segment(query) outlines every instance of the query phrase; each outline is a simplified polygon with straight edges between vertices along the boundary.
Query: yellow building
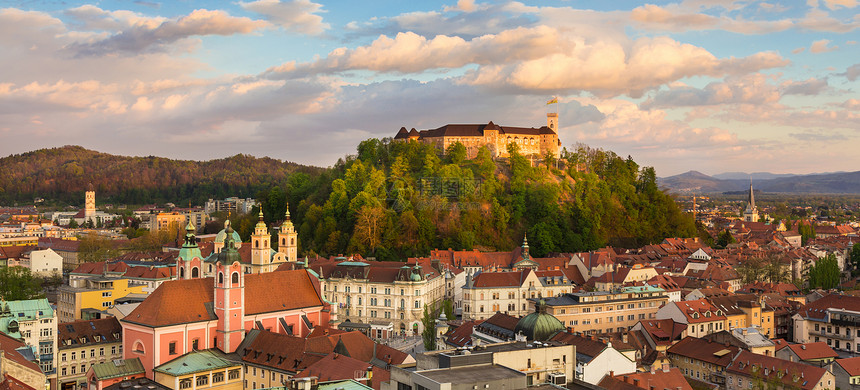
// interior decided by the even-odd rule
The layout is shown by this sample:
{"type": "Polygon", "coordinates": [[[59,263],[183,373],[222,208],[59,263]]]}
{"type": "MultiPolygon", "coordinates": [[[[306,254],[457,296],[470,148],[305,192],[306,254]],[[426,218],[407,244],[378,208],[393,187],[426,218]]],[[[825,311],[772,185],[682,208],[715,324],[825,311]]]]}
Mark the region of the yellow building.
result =
{"type": "Polygon", "coordinates": [[[172,212],[170,213],[158,213],[156,216],[156,225],[155,223],[156,230],[166,230],[173,226],[177,226],[181,227],[186,225],[186,216],[180,213],[176,212],[172,212]]]}
{"type": "Polygon", "coordinates": [[[773,309],[760,303],[755,295],[743,294],[741,295],[733,295],[708,298],[709,301],[726,315],[726,320],[725,329],[730,330],[739,328],[754,327],[760,330],[762,334],[769,338],[776,338],[775,327],[774,313],[773,309]]]}
{"type": "Polygon", "coordinates": [[[59,322],[66,322],[83,319],[89,319],[98,317],[95,313],[101,312],[113,306],[116,300],[134,294],[144,295],[144,285],[130,284],[128,279],[98,276],[71,279],[68,285],[60,286],[58,293],[57,308],[59,322]]]}
{"type": "Polygon", "coordinates": [[[241,364],[227,360],[221,352],[215,349],[193,351],[170,361],[153,369],[155,381],[172,389],[210,389],[243,390],[244,386],[241,364]]]}
{"type": "Polygon", "coordinates": [[[659,308],[665,305],[668,300],[665,290],[650,286],[624,287],[616,292],[584,292],[568,293],[555,297],[547,298],[548,313],[554,316],[573,332],[580,332],[586,334],[620,332],[628,329],[643,320],[655,319],[659,308]]]}

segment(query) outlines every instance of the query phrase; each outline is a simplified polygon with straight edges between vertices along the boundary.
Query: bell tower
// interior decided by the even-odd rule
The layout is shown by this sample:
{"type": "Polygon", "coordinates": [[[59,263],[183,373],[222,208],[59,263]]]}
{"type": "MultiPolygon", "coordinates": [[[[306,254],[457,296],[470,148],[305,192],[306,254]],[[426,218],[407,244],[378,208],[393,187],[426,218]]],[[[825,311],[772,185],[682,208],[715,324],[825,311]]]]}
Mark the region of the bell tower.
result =
{"type": "Polygon", "coordinates": [[[196,241],[195,230],[193,224],[189,223],[186,227],[185,241],[176,259],[177,279],[183,279],[197,278],[201,277],[202,265],[202,255],[196,241]]]}
{"type": "Polygon", "coordinates": [[[228,226],[225,246],[219,254],[216,264],[217,272],[214,278],[214,311],[217,318],[217,324],[215,342],[214,346],[226,353],[235,352],[244,337],[244,277],[238,252],[234,243],[232,227],[228,226]]]}
{"type": "Polygon", "coordinates": [[[88,189],[85,193],[85,208],[84,217],[87,219],[94,217],[96,213],[95,200],[95,192],[92,183],[89,183],[88,189]]]}
{"type": "Polygon", "coordinates": [[[262,269],[261,267],[269,265],[271,262],[271,247],[270,242],[271,236],[265,223],[262,208],[259,213],[259,220],[255,227],[254,232],[251,237],[251,243],[252,247],[251,252],[251,256],[252,272],[258,273],[272,271],[262,269]]]}
{"type": "Polygon", "coordinates": [[[288,261],[293,262],[297,262],[297,234],[291,219],[289,209],[289,205],[287,205],[287,210],[285,216],[285,220],[281,225],[278,235],[278,252],[283,253],[288,261]]]}

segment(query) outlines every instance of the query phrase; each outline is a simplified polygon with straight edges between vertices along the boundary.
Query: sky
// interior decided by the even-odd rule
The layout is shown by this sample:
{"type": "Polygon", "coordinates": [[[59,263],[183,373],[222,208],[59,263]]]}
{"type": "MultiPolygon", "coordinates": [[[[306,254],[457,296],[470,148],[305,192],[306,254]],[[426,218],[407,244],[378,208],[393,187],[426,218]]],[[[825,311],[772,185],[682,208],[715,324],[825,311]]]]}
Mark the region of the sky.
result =
{"type": "Polygon", "coordinates": [[[5,1],[0,1],[0,156],[44,148],[75,145],[114,154],[208,160],[241,153],[327,167],[354,151],[360,140],[394,136],[400,128],[432,129],[451,123],[495,123],[503,126],[538,127],[546,124],[546,112],[559,111],[559,137],[569,150],[578,142],[634,158],[642,166],[652,166],[664,177],[692,170],[713,174],[730,171],[788,173],[860,170],[860,0],[754,1],[706,0],[646,3],[626,1],[327,1],[295,0],[202,1],[5,1]],[[557,96],[559,105],[545,104],[557,96]]]}

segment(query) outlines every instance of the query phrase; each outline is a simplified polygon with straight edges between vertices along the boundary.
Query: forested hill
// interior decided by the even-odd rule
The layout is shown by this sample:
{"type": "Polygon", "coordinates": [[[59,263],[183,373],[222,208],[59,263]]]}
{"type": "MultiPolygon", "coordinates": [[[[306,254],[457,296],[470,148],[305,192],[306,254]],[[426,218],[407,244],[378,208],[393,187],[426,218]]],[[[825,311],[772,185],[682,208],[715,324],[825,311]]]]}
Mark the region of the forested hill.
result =
{"type": "MultiPolygon", "coordinates": [[[[673,199],[658,189],[653,168],[640,168],[633,160],[620,158],[611,152],[585,147],[564,155],[558,170],[554,160],[532,166],[529,159],[515,152],[510,159],[494,161],[487,150],[482,150],[474,160],[465,160],[465,149],[458,144],[441,157],[432,146],[414,142],[405,143],[372,139],[360,143],[357,155],[341,161],[321,176],[292,175],[287,185],[259,194],[269,224],[280,223],[288,200],[299,235],[301,253],[328,255],[359,253],[386,260],[426,254],[434,248],[509,250],[521,244],[526,231],[533,256],[543,256],[548,253],[590,250],[609,244],[632,247],[674,236],[695,236],[696,228],[692,217],[680,211],[673,199]]],[[[249,236],[257,217],[234,219],[234,225],[243,237],[249,236]]]]}
{"type": "Polygon", "coordinates": [[[97,203],[140,204],[172,202],[179,204],[191,203],[201,205],[209,198],[222,198],[230,196],[252,197],[262,189],[267,189],[273,185],[285,183],[287,176],[293,172],[305,172],[316,176],[323,169],[267,158],[258,158],[241,154],[227,158],[200,162],[153,157],[133,157],[119,156],[88,150],[79,146],[66,146],[58,148],[43,149],[0,159],[0,204],[31,203],[36,196],[52,201],[74,205],[83,205],[83,193],[91,182],[97,192],[97,203]]]}

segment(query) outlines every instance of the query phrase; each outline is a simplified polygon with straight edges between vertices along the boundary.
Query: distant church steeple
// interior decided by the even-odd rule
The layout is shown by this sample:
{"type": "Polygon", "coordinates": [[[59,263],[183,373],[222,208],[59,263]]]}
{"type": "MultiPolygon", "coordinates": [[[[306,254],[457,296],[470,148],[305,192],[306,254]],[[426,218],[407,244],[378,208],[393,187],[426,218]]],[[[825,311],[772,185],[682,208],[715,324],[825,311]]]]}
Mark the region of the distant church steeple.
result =
{"type": "Polygon", "coordinates": [[[746,222],[759,222],[759,216],[756,205],[755,206],[754,192],[752,184],[752,180],[750,178],[750,186],[748,198],[748,203],[746,208],[743,214],[743,220],[746,222]]]}

